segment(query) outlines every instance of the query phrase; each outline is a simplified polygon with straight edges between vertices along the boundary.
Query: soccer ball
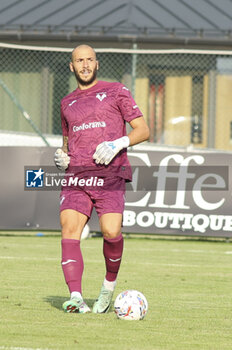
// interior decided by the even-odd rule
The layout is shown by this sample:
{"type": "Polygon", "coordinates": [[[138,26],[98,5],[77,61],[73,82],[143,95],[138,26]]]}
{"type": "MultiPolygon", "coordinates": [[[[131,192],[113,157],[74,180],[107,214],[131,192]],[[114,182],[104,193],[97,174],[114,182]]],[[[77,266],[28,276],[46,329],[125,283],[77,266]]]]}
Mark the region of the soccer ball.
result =
{"type": "Polygon", "coordinates": [[[140,292],[136,290],[128,290],[121,292],[116,298],[114,304],[114,309],[116,314],[119,319],[128,320],[142,320],[145,316],[148,310],[148,303],[144,295],[140,292]]]}

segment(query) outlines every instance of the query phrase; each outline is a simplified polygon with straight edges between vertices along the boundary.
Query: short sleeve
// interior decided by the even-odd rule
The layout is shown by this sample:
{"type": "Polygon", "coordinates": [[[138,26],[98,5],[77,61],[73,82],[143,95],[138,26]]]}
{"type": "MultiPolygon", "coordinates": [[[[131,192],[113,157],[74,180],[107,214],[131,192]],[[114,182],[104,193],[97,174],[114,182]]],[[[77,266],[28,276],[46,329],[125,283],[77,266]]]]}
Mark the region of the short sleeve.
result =
{"type": "Polygon", "coordinates": [[[117,103],[122,115],[124,120],[128,122],[129,122],[134,119],[143,115],[133,98],[128,88],[126,87],[122,84],[119,85],[119,86],[117,98],[117,103]]]}
{"type": "Polygon", "coordinates": [[[63,136],[68,136],[68,124],[63,112],[62,103],[60,109],[61,120],[61,124],[62,132],[63,136]]]}

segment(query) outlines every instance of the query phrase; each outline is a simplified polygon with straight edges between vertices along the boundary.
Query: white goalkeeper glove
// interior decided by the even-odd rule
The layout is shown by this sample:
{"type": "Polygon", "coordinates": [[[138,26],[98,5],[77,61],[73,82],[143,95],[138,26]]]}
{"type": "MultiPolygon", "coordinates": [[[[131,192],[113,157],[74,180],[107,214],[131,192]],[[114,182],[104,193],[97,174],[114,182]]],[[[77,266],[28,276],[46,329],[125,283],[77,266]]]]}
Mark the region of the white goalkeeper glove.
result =
{"type": "Polygon", "coordinates": [[[93,158],[97,164],[103,164],[108,165],[112,160],[123,148],[127,148],[129,146],[130,142],[128,135],[120,138],[113,141],[105,141],[98,145],[95,152],[93,156],[93,158]]]}
{"type": "Polygon", "coordinates": [[[57,149],[54,155],[54,160],[55,164],[59,170],[63,170],[67,169],[70,162],[70,158],[61,148],[57,149]]]}

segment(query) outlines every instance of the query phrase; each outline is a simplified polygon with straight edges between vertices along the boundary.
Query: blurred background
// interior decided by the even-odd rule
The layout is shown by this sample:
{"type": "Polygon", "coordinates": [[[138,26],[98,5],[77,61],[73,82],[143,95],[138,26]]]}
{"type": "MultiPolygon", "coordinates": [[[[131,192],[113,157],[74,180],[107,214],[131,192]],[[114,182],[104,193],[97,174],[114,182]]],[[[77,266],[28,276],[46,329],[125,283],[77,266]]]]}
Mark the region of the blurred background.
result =
{"type": "Polygon", "coordinates": [[[61,135],[60,116],[59,111],[61,98],[76,88],[76,82],[68,67],[72,48],[82,43],[91,44],[96,50],[100,64],[99,79],[110,81],[121,81],[130,89],[150,128],[151,133],[149,142],[158,145],[204,148],[227,150],[232,149],[232,100],[229,95],[232,88],[232,54],[231,50],[232,36],[232,3],[228,0],[217,1],[213,0],[150,0],[138,1],[120,0],[116,1],[52,0],[41,1],[37,0],[1,0],[0,5],[0,47],[1,91],[0,98],[1,112],[0,125],[0,145],[47,145],[57,145],[57,135],[61,135]]]}

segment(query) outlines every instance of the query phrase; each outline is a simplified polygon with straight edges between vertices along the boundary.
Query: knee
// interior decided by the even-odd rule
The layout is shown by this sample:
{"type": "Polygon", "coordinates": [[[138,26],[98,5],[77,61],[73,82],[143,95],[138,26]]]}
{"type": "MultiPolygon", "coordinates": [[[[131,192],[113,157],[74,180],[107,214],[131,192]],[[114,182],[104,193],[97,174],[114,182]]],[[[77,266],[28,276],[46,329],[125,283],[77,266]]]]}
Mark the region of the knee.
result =
{"type": "Polygon", "coordinates": [[[100,219],[100,223],[101,231],[104,237],[104,238],[113,239],[119,236],[121,232],[122,220],[122,214],[118,213],[105,213],[100,219]]]}
{"type": "Polygon", "coordinates": [[[75,225],[74,225],[67,223],[62,225],[62,231],[61,229],[62,234],[62,238],[67,239],[80,239],[81,234],[81,230],[75,225]]]}
{"type": "Polygon", "coordinates": [[[87,216],[83,214],[76,211],[67,209],[68,210],[63,210],[60,215],[60,222],[62,230],[62,238],[69,239],[76,239],[80,240],[81,235],[84,227],[87,221],[87,216]]]}
{"type": "Polygon", "coordinates": [[[113,227],[110,225],[104,225],[104,227],[102,227],[102,233],[104,237],[105,238],[112,239],[118,237],[121,233],[121,227],[113,227]]]}
{"type": "Polygon", "coordinates": [[[71,234],[75,233],[76,229],[77,228],[73,226],[75,225],[65,224],[63,225],[62,226],[62,234],[69,235],[73,235],[71,234]]]}

